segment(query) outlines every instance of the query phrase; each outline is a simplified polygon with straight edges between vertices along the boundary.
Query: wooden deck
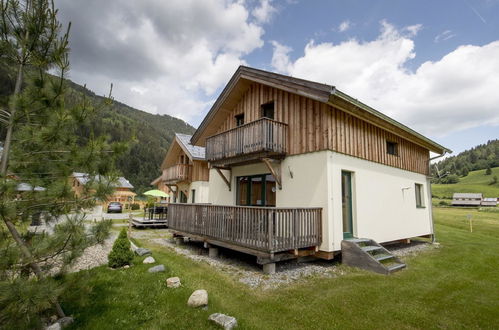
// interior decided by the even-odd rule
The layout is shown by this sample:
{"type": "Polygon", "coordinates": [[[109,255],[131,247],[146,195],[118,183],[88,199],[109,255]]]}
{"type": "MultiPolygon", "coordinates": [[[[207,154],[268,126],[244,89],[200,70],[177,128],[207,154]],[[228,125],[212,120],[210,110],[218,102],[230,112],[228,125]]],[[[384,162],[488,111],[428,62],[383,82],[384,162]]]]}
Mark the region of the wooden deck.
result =
{"type": "Polygon", "coordinates": [[[260,119],[207,138],[206,145],[206,158],[209,162],[218,166],[223,165],[230,165],[241,161],[241,160],[247,160],[253,156],[257,158],[263,156],[267,157],[284,156],[287,152],[287,144],[288,128],[286,124],[267,118],[260,119]]]}
{"type": "Polygon", "coordinates": [[[262,257],[280,252],[308,248],[316,248],[322,243],[322,237],[321,208],[283,208],[261,207],[226,206],[203,204],[169,204],[168,219],[169,228],[182,235],[189,236],[214,244],[262,257]]]}

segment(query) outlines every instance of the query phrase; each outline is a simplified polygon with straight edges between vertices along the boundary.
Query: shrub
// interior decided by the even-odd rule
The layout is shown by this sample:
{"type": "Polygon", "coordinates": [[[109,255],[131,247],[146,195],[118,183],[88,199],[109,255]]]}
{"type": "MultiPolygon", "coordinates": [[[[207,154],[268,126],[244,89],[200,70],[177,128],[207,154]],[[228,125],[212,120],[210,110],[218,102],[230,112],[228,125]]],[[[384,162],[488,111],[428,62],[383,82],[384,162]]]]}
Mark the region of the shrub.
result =
{"type": "Polygon", "coordinates": [[[125,266],[130,264],[134,256],[131,250],[130,246],[130,241],[128,240],[127,233],[125,228],[123,228],[115,242],[114,241],[113,247],[108,257],[108,263],[109,267],[116,268],[125,266]]]}
{"type": "Polygon", "coordinates": [[[444,206],[449,206],[450,205],[447,201],[443,200],[439,202],[439,205],[444,206]]]}
{"type": "Polygon", "coordinates": [[[492,177],[494,178],[489,182],[489,185],[493,185],[497,183],[498,181],[498,180],[497,176],[492,177]]]}
{"type": "Polygon", "coordinates": [[[134,203],[132,204],[131,205],[131,210],[138,210],[140,209],[140,205],[138,203],[134,203]]]}

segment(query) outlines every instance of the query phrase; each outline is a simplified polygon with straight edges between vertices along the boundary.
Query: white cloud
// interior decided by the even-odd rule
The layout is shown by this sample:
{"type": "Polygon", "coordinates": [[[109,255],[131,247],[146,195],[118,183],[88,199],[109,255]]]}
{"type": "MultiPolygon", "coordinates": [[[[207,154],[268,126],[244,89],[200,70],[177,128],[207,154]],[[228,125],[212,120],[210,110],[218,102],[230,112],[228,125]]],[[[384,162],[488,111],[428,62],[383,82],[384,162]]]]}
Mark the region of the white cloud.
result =
{"type": "Polygon", "coordinates": [[[72,21],[71,42],[71,59],[72,69],[70,78],[79,83],[86,83],[89,88],[102,95],[106,92],[110,83],[114,83],[114,96],[117,100],[146,111],[180,116],[194,125],[198,124],[207,108],[206,100],[212,99],[216,90],[224,85],[239,65],[245,64],[243,57],[263,45],[263,33],[262,22],[270,18],[273,8],[269,1],[263,1],[255,14],[243,0],[171,0],[167,1],[155,0],[132,2],[126,0],[104,1],[97,0],[75,1],[60,1],[56,4],[60,9],[60,17],[63,22],[72,21]]]}
{"type": "Polygon", "coordinates": [[[440,41],[445,41],[452,38],[456,36],[457,35],[451,32],[453,31],[449,30],[446,30],[436,36],[434,39],[434,42],[437,43],[442,42],[440,41]]]}
{"type": "Polygon", "coordinates": [[[289,69],[290,62],[288,54],[293,50],[289,47],[283,45],[276,41],[269,42],[273,45],[274,49],[272,58],[271,63],[274,68],[279,72],[286,73],[289,69]]]}
{"type": "Polygon", "coordinates": [[[273,14],[276,13],[276,9],[272,4],[272,0],[260,0],[259,6],[253,9],[252,14],[259,23],[268,23],[270,20],[273,14]]]}
{"type": "Polygon", "coordinates": [[[437,61],[426,61],[413,72],[407,68],[407,63],[416,56],[414,42],[409,35],[402,33],[407,29],[399,31],[392,25],[386,22],[381,22],[382,28],[379,36],[374,40],[365,42],[350,40],[338,44],[326,43],[315,44],[312,40],[305,46],[304,55],[294,61],[290,60],[284,45],[274,44],[275,68],[280,71],[298,77],[335,85],[341,90],[351,95],[425,134],[442,135],[452,132],[482,125],[499,125],[499,94],[496,89],[499,84],[499,75],[492,74],[499,71],[499,41],[480,46],[465,45],[456,49],[437,61]]]}
{"type": "Polygon", "coordinates": [[[338,25],[338,29],[340,32],[344,32],[348,30],[351,26],[351,24],[349,20],[344,20],[346,21],[341,22],[339,26],[338,25]]]}

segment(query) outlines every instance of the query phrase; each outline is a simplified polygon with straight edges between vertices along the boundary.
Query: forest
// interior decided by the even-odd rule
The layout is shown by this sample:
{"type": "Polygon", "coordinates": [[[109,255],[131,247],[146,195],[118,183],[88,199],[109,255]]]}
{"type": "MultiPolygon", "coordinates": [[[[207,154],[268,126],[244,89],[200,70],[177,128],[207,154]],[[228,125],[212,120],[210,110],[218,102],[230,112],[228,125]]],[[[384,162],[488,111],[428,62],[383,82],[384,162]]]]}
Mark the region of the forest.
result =
{"type": "MultiPolygon", "coordinates": [[[[108,106],[102,107],[100,117],[89,127],[81,127],[80,134],[85,137],[92,132],[97,136],[106,135],[110,141],[129,141],[129,150],[118,162],[117,166],[125,177],[133,184],[137,193],[150,189],[150,182],[160,175],[160,165],[173,139],[175,133],[191,134],[196,130],[184,121],[168,115],[153,114],[133,108],[115,100],[108,106]]],[[[9,101],[8,97],[13,91],[15,80],[15,71],[0,61],[0,107],[5,107],[9,101]]],[[[67,79],[68,91],[65,102],[70,102],[75,99],[79,99],[83,94],[88,101],[96,105],[102,103],[103,97],[95,94],[90,90],[67,79]]],[[[0,131],[0,139],[4,139],[5,132],[3,127],[0,131]]]]}

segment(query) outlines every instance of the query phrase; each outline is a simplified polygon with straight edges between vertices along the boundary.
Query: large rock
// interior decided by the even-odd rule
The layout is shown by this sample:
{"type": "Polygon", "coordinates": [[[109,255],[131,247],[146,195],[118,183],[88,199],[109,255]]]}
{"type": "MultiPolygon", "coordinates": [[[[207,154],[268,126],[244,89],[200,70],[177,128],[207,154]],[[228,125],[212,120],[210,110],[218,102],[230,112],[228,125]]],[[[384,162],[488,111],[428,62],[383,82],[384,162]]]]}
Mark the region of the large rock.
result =
{"type": "Polygon", "coordinates": [[[161,272],[165,272],[166,269],[164,265],[158,265],[153,267],[152,267],[148,269],[148,272],[152,273],[161,272]]]}
{"type": "Polygon", "coordinates": [[[45,328],[47,330],[59,330],[73,323],[74,319],[71,317],[65,317],[56,321],[56,322],[45,328]]]}
{"type": "Polygon", "coordinates": [[[169,288],[176,288],[180,287],[181,283],[179,278],[177,277],[171,277],[166,280],[167,286],[169,288]]]}
{"type": "Polygon", "coordinates": [[[151,251],[149,249],[143,248],[137,248],[136,250],[135,248],[135,253],[139,256],[143,256],[149,254],[151,254],[151,251]]]}
{"type": "Polygon", "coordinates": [[[236,318],[223,314],[219,313],[215,313],[210,315],[208,319],[221,327],[225,330],[230,330],[237,326],[237,322],[236,318]]]}
{"type": "Polygon", "coordinates": [[[156,262],[154,258],[151,256],[147,257],[143,260],[144,265],[145,264],[151,264],[156,262]]]}
{"type": "Polygon", "coordinates": [[[193,307],[200,307],[208,305],[208,294],[206,290],[200,289],[202,290],[197,290],[192,293],[187,302],[188,306],[193,307]]]}

